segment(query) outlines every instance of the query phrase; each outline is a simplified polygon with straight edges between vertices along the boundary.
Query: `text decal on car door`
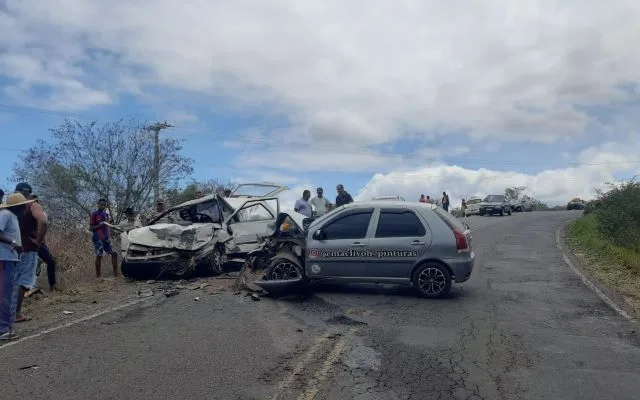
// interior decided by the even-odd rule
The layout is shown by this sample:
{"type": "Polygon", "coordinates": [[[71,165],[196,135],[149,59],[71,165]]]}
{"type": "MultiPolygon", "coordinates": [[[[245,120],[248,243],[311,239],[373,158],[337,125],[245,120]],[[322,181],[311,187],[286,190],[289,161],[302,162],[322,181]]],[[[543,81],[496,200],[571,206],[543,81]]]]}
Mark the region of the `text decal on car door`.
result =
{"type": "Polygon", "coordinates": [[[366,250],[356,250],[352,249],[340,250],[327,250],[309,249],[309,258],[314,259],[319,257],[324,258],[394,258],[413,257],[417,257],[418,255],[417,251],[397,250],[383,250],[373,251],[368,249],[366,250]]]}

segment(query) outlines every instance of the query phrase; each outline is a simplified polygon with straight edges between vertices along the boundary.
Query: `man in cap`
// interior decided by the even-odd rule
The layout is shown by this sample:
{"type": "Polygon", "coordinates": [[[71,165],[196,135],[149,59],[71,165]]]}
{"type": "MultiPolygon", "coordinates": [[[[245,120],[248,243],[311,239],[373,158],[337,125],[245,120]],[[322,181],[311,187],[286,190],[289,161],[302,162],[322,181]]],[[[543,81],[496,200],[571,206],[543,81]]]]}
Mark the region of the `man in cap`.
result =
{"type": "Polygon", "coordinates": [[[338,194],[336,198],[336,202],[335,203],[336,207],[339,207],[346,204],[354,202],[352,197],[349,193],[345,191],[343,186],[342,184],[338,184],[336,189],[338,194]]]}
{"type": "Polygon", "coordinates": [[[96,277],[100,279],[101,271],[102,259],[105,253],[110,254],[111,256],[113,272],[114,276],[118,276],[118,259],[117,254],[113,249],[110,240],[110,231],[108,225],[109,216],[106,211],[107,207],[107,203],[106,199],[102,198],[98,200],[98,209],[90,213],[90,230],[93,232],[92,237],[96,255],[95,264],[96,277]]]}
{"type": "MultiPolygon", "coordinates": [[[[164,200],[160,199],[158,199],[156,203],[156,210],[148,219],[149,222],[153,221],[156,218],[162,214],[166,212],[166,209],[164,200]]],[[[171,215],[167,214],[158,220],[153,223],[174,223],[174,220],[171,215]]]]}
{"type": "Polygon", "coordinates": [[[323,196],[323,188],[318,186],[317,191],[317,196],[311,200],[311,204],[314,208],[314,214],[319,217],[322,216],[331,209],[331,204],[329,200],[323,196]]]}
{"type": "Polygon", "coordinates": [[[16,279],[16,272],[22,250],[22,241],[20,229],[19,217],[25,212],[26,208],[34,200],[28,200],[19,192],[8,195],[5,203],[0,204],[0,340],[11,340],[20,337],[12,331],[16,314],[19,285],[16,279]]]}
{"type": "Polygon", "coordinates": [[[15,192],[20,193],[28,200],[34,200],[26,205],[25,211],[19,218],[22,246],[23,250],[20,256],[20,261],[17,268],[16,274],[17,282],[19,289],[15,322],[21,322],[30,320],[31,319],[21,313],[22,305],[25,293],[35,288],[36,282],[36,272],[39,258],[38,253],[44,241],[48,226],[47,217],[41,205],[35,201],[32,188],[27,182],[21,182],[16,185],[15,192]]]}

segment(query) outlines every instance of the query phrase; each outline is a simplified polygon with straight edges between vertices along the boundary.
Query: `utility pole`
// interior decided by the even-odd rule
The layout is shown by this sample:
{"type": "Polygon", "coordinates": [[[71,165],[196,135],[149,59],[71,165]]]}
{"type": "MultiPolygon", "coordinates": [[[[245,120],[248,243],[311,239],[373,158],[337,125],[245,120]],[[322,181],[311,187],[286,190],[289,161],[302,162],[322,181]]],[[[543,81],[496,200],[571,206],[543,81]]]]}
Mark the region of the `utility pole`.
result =
{"type": "Polygon", "coordinates": [[[166,122],[157,122],[154,124],[146,127],[147,130],[154,132],[154,143],[155,149],[153,173],[154,175],[154,201],[157,202],[160,198],[160,141],[159,134],[161,130],[174,127],[166,122]]]}

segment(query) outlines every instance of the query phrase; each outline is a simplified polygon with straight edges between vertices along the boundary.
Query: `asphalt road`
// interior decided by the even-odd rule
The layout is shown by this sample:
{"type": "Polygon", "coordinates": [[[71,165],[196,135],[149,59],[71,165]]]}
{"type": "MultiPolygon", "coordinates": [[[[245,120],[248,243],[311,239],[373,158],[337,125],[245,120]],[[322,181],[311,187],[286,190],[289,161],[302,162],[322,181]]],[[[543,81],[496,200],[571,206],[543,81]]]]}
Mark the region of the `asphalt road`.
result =
{"type": "Polygon", "coordinates": [[[264,298],[260,302],[227,292],[202,296],[197,302],[189,292],[112,313],[0,349],[0,398],[5,399],[174,399],[193,398],[224,399],[548,399],[637,399],[640,392],[640,342],[635,326],[620,317],[583,284],[563,262],[555,243],[555,231],[565,220],[578,217],[576,212],[535,212],[502,217],[470,217],[468,222],[474,230],[474,245],[478,262],[470,281],[454,288],[451,298],[433,301],[420,299],[404,288],[372,285],[362,286],[320,287],[309,295],[276,300],[264,298]]]}

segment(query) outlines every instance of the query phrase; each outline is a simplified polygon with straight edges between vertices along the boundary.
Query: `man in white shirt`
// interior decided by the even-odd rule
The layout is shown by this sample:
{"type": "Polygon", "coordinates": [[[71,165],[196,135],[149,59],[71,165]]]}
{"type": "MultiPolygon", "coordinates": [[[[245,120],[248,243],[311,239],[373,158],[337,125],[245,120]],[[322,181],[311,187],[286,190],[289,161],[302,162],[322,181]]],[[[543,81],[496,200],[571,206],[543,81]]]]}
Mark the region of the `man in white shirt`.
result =
{"type": "Polygon", "coordinates": [[[308,217],[312,217],[312,210],[310,202],[309,204],[309,199],[311,195],[309,190],[304,190],[302,198],[297,200],[294,206],[294,211],[295,211],[308,217]]]}
{"type": "Polygon", "coordinates": [[[317,191],[317,197],[315,197],[311,200],[311,204],[314,209],[314,215],[319,217],[323,215],[331,209],[331,204],[329,200],[323,196],[323,188],[318,186],[317,191]]]}

